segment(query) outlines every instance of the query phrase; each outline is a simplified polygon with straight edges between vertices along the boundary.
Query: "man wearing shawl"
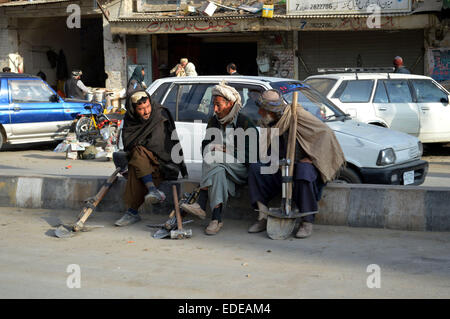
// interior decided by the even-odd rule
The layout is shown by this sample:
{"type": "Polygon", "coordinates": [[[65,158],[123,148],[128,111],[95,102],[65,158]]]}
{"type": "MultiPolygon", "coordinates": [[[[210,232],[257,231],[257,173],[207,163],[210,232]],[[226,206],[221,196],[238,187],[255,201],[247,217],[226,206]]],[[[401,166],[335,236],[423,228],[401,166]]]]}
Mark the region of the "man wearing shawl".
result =
{"type": "MultiPolygon", "coordinates": [[[[299,105],[297,109],[297,125],[293,181],[292,199],[300,213],[317,212],[322,189],[327,182],[334,179],[345,160],[342,150],[332,130],[323,122],[299,105]]],[[[266,229],[267,217],[263,212],[268,210],[267,205],[270,200],[280,193],[282,185],[280,169],[274,174],[262,174],[261,169],[264,165],[260,163],[250,164],[248,181],[251,205],[260,211],[258,221],[248,229],[250,233],[260,232],[266,229]]],[[[273,129],[278,129],[279,143],[279,149],[278,154],[280,159],[286,158],[288,136],[291,119],[291,108],[284,101],[279,91],[275,90],[267,90],[261,94],[256,103],[259,107],[259,113],[262,117],[261,121],[266,128],[273,129]]],[[[314,214],[304,217],[296,234],[296,238],[306,238],[312,234],[314,214]]]]}
{"type": "Polygon", "coordinates": [[[192,62],[189,62],[187,58],[180,58],[180,63],[170,70],[170,75],[173,76],[179,77],[186,76],[196,76],[198,75],[196,71],[195,66],[192,62]]]}
{"type": "Polygon", "coordinates": [[[114,225],[119,226],[126,226],[142,220],[138,214],[138,209],[144,201],[153,204],[158,204],[165,200],[165,194],[157,188],[162,181],[177,179],[180,171],[183,177],[188,176],[184,161],[176,165],[172,160],[171,151],[178,141],[172,139],[172,135],[175,130],[175,124],[170,113],[166,108],[151,100],[149,95],[146,91],[142,90],[132,94],[127,104],[127,111],[124,118],[124,123],[122,134],[124,149],[128,154],[128,177],[124,196],[124,200],[128,208],[125,214],[114,225]]]}
{"type": "Polygon", "coordinates": [[[145,74],[144,67],[140,66],[137,66],[134,70],[134,71],[128,82],[127,87],[127,95],[129,95],[138,90],[143,90],[147,88],[147,87],[144,81],[145,74]]]}
{"type": "Polygon", "coordinates": [[[207,124],[206,136],[202,143],[203,164],[202,169],[202,178],[200,184],[201,190],[197,202],[192,204],[184,204],[180,206],[183,210],[201,217],[205,216],[207,200],[212,213],[212,219],[205,231],[208,235],[216,235],[223,226],[222,217],[222,212],[227,202],[229,195],[234,196],[236,184],[245,184],[247,180],[247,172],[250,159],[250,153],[257,154],[258,133],[254,123],[247,117],[239,112],[242,106],[240,94],[232,87],[222,83],[213,87],[212,93],[214,104],[214,115],[207,124]],[[247,134],[238,144],[236,132],[239,131],[247,134]],[[214,140],[211,135],[214,135],[214,140]]]}

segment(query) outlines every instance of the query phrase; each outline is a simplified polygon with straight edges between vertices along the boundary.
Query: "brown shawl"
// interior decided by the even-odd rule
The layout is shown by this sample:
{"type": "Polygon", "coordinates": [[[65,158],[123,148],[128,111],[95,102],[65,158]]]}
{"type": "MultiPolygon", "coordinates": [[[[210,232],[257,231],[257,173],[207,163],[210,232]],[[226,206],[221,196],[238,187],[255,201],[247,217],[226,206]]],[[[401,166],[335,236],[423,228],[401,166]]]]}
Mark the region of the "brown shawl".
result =
{"type": "MultiPolygon", "coordinates": [[[[345,157],[333,131],[324,123],[305,109],[300,104],[297,108],[297,131],[296,138],[303,149],[306,152],[321,175],[323,182],[333,181],[338,173],[340,168],[345,164],[345,157]]],[[[291,107],[287,106],[280,120],[271,128],[279,128],[279,137],[288,130],[291,122],[291,107]]]]}

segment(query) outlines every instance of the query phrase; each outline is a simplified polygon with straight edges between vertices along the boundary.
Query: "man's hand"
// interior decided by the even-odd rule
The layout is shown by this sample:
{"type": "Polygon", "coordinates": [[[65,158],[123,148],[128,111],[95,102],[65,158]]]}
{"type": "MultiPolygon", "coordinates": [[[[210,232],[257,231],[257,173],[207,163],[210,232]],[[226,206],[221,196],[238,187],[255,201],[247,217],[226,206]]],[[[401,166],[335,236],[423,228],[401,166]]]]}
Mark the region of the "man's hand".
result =
{"type": "Polygon", "coordinates": [[[226,149],[224,145],[220,144],[214,144],[210,146],[210,150],[213,151],[217,151],[224,152],[225,154],[226,150],[226,149]]]}
{"type": "Polygon", "coordinates": [[[184,68],[180,65],[177,66],[176,74],[177,74],[181,72],[183,72],[184,68]]]}

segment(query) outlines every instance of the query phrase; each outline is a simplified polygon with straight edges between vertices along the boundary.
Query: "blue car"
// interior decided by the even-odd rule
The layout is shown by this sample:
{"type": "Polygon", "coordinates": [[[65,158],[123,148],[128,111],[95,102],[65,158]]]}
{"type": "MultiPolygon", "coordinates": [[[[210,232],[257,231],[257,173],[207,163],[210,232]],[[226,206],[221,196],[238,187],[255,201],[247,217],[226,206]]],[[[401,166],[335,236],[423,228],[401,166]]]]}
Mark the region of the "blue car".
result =
{"type": "Polygon", "coordinates": [[[103,108],[101,104],[86,101],[70,99],[63,99],[57,95],[55,91],[44,81],[39,77],[25,74],[7,73],[0,73],[0,150],[4,144],[15,144],[63,140],[68,133],[75,119],[83,114],[90,114],[90,110],[84,108],[87,106],[92,106],[92,112],[98,114],[102,112],[103,108]]]}

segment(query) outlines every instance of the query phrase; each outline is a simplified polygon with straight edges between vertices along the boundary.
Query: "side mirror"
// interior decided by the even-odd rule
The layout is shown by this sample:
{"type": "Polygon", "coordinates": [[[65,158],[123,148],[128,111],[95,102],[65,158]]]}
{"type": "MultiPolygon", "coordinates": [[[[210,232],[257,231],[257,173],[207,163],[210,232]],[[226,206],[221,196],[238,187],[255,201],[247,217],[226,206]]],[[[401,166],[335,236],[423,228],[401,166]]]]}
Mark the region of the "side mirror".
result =
{"type": "Polygon", "coordinates": [[[53,94],[55,95],[50,96],[49,101],[53,103],[55,103],[59,102],[59,99],[57,94],[53,94]]]}
{"type": "Polygon", "coordinates": [[[440,99],[440,102],[446,106],[449,104],[449,98],[448,95],[445,99],[444,97],[440,99]]]}

